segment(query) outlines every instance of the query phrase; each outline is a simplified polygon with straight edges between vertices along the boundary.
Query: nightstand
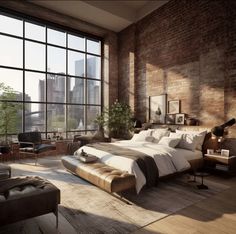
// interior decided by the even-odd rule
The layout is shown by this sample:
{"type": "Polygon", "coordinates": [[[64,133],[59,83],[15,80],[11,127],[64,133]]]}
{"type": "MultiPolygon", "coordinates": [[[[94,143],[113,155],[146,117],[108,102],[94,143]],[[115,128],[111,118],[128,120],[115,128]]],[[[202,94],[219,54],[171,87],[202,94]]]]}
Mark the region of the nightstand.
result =
{"type": "Polygon", "coordinates": [[[229,174],[236,174],[236,156],[231,156],[229,157],[223,156],[219,154],[205,154],[204,157],[204,166],[208,169],[212,169],[225,172],[229,174]]]}

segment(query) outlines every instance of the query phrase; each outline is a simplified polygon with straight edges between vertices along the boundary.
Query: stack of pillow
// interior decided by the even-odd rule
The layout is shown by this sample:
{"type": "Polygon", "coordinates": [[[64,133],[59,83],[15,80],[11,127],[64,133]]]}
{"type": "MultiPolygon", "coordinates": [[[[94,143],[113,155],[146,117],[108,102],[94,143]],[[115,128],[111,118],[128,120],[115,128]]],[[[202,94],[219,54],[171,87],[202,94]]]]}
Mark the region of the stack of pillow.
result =
{"type": "Polygon", "coordinates": [[[142,142],[146,141],[168,146],[174,148],[176,147],[193,151],[198,150],[202,151],[202,147],[207,131],[197,132],[199,131],[182,131],[178,130],[177,129],[175,133],[169,131],[166,127],[162,129],[151,129],[140,131],[140,133],[134,135],[131,141],[138,142],[142,142]]]}

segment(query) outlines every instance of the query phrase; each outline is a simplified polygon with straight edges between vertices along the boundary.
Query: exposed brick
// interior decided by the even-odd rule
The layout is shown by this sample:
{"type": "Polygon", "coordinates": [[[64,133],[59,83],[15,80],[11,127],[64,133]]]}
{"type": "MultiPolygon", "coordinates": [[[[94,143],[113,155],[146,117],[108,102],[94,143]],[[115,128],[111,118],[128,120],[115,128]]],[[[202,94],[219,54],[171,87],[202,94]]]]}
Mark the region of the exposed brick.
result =
{"type": "MultiPolygon", "coordinates": [[[[169,100],[181,99],[181,112],[198,118],[201,125],[212,127],[236,116],[236,14],[236,4],[234,0],[172,0],[133,25],[120,32],[118,36],[119,54],[119,99],[125,98],[128,102],[127,89],[123,89],[133,80],[135,93],[133,108],[137,117],[144,121],[148,121],[148,98],[151,96],[167,93],[169,100]],[[135,52],[135,61],[134,68],[135,79],[131,78],[129,72],[123,67],[128,67],[127,62],[127,56],[131,50],[135,52]]],[[[236,127],[230,128],[230,134],[236,137],[236,127]]]]}

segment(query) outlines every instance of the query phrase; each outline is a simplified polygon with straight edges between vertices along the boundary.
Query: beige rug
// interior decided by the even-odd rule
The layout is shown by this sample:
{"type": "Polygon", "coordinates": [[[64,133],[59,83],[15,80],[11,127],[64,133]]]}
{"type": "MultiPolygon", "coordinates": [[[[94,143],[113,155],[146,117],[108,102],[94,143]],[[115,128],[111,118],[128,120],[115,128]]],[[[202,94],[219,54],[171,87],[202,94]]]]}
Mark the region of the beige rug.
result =
{"type": "Polygon", "coordinates": [[[209,190],[198,190],[195,184],[191,184],[187,182],[187,176],[182,176],[181,178],[169,180],[168,182],[161,182],[158,187],[142,191],[139,195],[129,193],[125,196],[133,205],[128,205],[116,198],[98,188],[75,176],[66,171],[61,164],[59,157],[49,157],[47,158],[39,159],[39,165],[34,167],[34,161],[30,160],[25,163],[12,163],[13,175],[35,175],[40,176],[49,180],[61,190],[61,204],[58,211],[66,218],[78,233],[129,233],[149,224],[208,197],[212,196],[228,188],[227,186],[222,185],[206,180],[206,184],[209,186],[209,190]]]}

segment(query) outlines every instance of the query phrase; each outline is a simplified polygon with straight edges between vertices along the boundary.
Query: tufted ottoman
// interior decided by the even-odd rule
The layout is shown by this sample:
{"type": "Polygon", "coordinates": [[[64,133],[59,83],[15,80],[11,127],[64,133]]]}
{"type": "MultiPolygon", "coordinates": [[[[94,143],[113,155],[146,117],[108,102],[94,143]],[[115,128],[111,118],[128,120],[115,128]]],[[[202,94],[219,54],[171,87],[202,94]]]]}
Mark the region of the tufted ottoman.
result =
{"type": "Polygon", "coordinates": [[[73,156],[66,156],[62,157],[62,163],[66,169],[75,174],[97,186],[106,191],[111,193],[124,191],[125,190],[135,187],[135,176],[126,172],[123,172],[119,170],[99,162],[91,163],[83,163],[81,162],[73,156]]]}
{"type": "Polygon", "coordinates": [[[45,214],[52,212],[56,215],[56,226],[58,226],[58,205],[60,202],[60,190],[48,181],[39,177],[14,177],[16,178],[11,178],[0,181],[0,225],[8,224],[19,221],[25,219],[45,214]]]}

